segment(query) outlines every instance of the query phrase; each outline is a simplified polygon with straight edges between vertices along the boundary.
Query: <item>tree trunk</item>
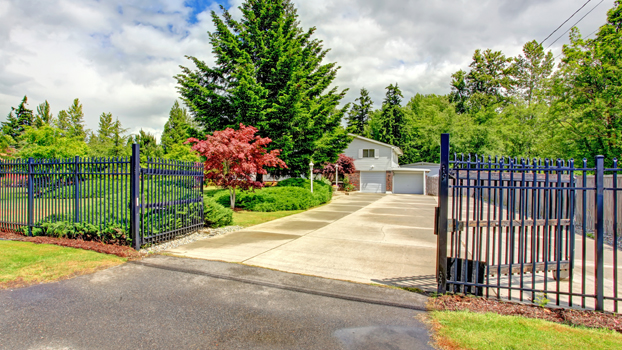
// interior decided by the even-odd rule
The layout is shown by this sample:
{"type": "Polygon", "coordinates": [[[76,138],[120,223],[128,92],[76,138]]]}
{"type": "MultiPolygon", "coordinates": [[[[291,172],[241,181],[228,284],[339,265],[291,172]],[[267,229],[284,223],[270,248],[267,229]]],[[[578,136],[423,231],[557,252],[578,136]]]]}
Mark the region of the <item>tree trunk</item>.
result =
{"type": "Polygon", "coordinates": [[[229,189],[230,193],[230,208],[233,210],[235,207],[235,188],[231,188],[229,189]]]}
{"type": "Polygon", "coordinates": [[[264,181],[263,180],[263,174],[256,174],[256,181],[262,183],[262,185],[264,181]]]}

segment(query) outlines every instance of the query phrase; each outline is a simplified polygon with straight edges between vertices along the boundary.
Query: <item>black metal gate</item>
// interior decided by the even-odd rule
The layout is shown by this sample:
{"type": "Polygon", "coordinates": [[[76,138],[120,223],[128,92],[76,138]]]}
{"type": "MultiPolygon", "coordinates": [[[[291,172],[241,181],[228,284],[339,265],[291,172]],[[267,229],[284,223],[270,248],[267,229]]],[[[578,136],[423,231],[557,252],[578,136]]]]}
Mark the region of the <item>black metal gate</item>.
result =
{"type": "Polygon", "coordinates": [[[158,158],[149,158],[140,165],[138,145],[134,145],[131,170],[133,203],[137,203],[132,210],[132,226],[135,248],[138,249],[143,245],[171,240],[177,236],[196,231],[204,225],[203,189],[204,179],[204,169],[202,163],[177,161],[158,158]]]}
{"type": "Polygon", "coordinates": [[[558,305],[588,307],[585,300],[594,299],[594,309],[618,311],[618,249],[604,250],[604,216],[603,193],[609,189],[614,204],[613,246],[618,247],[617,203],[618,195],[617,176],[618,168],[604,169],[602,156],[596,157],[596,168],[587,168],[585,159],[582,167],[576,167],[572,160],[530,160],[511,158],[496,158],[454,154],[450,160],[448,133],[441,138],[441,161],[436,232],[438,236],[437,267],[438,292],[448,291],[542,303],[552,302],[558,305]],[[611,172],[614,180],[611,188],[603,187],[605,170],[611,172]],[[587,218],[592,211],[595,215],[592,233],[587,218]],[[593,173],[594,186],[588,186],[588,175],[593,173]],[[592,193],[593,202],[587,200],[592,193]]]}

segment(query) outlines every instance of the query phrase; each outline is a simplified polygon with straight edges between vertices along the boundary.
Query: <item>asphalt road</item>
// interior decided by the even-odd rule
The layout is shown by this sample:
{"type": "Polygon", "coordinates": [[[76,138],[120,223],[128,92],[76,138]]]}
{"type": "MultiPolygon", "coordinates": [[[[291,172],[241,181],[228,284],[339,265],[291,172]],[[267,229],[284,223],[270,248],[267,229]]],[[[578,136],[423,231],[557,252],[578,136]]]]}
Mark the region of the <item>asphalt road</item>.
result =
{"type": "Polygon", "coordinates": [[[430,349],[428,330],[416,317],[423,312],[423,297],[404,291],[291,274],[237,264],[167,257],[143,259],[142,264],[130,263],[100,272],[63,281],[13,290],[0,291],[0,349],[6,349],[430,349]]]}

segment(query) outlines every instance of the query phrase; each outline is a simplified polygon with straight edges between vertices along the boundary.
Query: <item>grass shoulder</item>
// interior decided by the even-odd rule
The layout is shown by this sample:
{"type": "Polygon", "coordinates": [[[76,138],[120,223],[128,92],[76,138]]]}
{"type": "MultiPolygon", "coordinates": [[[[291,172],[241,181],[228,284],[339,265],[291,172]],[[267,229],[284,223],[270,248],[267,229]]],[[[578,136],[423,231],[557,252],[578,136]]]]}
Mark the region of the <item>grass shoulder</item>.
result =
{"type": "Polygon", "coordinates": [[[476,313],[468,311],[431,311],[430,317],[435,333],[437,345],[443,349],[561,349],[565,350],[578,349],[622,349],[622,334],[606,329],[599,329],[571,326],[537,319],[533,319],[516,316],[508,316],[491,313],[476,313]]]}
{"type": "Polygon", "coordinates": [[[257,212],[242,210],[240,211],[235,211],[233,214],[233,225],[245,227],[253,226],[284,217],[300,213],[306,210],[291,210],[285,211],[263,212],[257,212]]]}
{"type": "Polygon", "coordinates": [[[125,262],[126,258],[79,249],[63,247],[47,244],[37,244],[28,242],[10,241],[0,241],[0,289],[19,287],[40,283],[55,281],[89,273],[119,265],[125,262]]]}

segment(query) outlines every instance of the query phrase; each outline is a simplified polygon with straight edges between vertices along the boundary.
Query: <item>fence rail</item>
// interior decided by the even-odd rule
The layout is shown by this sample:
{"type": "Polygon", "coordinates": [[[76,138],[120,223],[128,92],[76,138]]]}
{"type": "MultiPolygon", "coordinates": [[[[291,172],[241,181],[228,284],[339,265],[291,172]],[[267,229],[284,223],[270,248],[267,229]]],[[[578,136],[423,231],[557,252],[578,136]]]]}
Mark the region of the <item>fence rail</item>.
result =
{"type": "Polygon", "coordinates": [[[134,247],[138,249],[144,244],[167,240],[200,228],[203,222],[202,188],[203,184],[203,167],[201,163],[182,162],[163,159],[148,159],[140,165],[140,148],[133,144],[131,157],[53,159],[17,159],[0,162],[0,230],[36,234],[45,223],[64,221],[94,225],[100,229],[115,228],[131,235],[134,247]]]}
{"type": "Polygon", "coordinates": [[[614,159],[613,168],[604,168],[603,156],[596,157],[596,167],[588,167],[585,161],[575,165],[573,161],[525,160],[456,155],[450,160],[448,135],[443,135],[439,192],[439,206],[436,232],[438,236],[438,254],[437,271],[440,293],[449,290],[523,301],[546,297],[556,305],[618,312],[621,284],[619,279],[618,246],[620,225],[617,220],[621,213],[619,193],[622,187],[618,177],[621,170],[614,159]]]}

